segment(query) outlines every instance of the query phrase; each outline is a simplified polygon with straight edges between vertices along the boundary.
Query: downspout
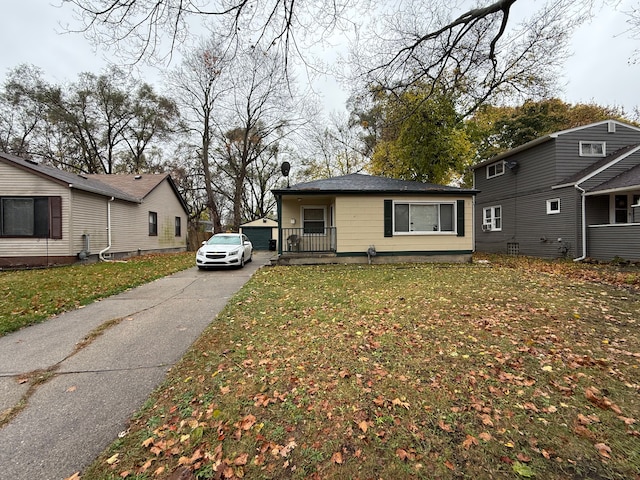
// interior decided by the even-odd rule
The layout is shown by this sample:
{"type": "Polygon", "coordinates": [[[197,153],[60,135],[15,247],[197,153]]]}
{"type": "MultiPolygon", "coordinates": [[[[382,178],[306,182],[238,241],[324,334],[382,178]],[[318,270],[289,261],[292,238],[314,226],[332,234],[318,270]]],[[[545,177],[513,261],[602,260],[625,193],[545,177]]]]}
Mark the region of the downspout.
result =
{"type": "Polygon", "coordinates": [[[283,237],[282,232],[282,195],[276,195],[277,209],[277,213],[278,225],[277,230],[278,234],[277,243],[277,254],[279,258],[282,254],[283,250],[282,249],[282,241],[283,237]]]}
{"type": "Polygon", "coordinates": [[[585,190],[576,184],[575,188],[581,192],[581,216],[582,244],[582,256],[572,259],[576,262],[582,261],[586,258],[587,254],[587,236],[586,221],[586,203],[585,190]]]}
{"type": "Polygon", "coordinates": [[[108,243],[107,247],[99,252],[99,256],[100,260],[105,262],[110,261],[104,257],[104,253],[111,249],[112,244],[111,235],[111,204],[114,200],[114,197],[111,197],[107,204],[107,237],[108,243]]]}

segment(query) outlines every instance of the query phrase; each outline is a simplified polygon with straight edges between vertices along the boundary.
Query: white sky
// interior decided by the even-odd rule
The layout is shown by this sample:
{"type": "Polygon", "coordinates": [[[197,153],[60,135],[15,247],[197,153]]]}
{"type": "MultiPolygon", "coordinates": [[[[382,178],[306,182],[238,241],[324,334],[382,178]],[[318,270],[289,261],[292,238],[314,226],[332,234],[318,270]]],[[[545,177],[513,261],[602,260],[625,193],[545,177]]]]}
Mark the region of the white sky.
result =
{"type": "MultiPolygon", "coordinates": [[[[101,53],[94,52],[87,41],[80,34],[60,34],[60,22],[73,22],[69,6],[58,8],[52,4],[55,0],[1,0],[0,9],[4,25],[0,30],[0,82],[4,80],[7,71],[22,63],[33,64],[43,70],[47,79],[57,83],[76,80],[78,73],[87,71],[99,73],[106,64],[101,53]]],[[[575,54],[567,62],[564,69],[564,93],[559,92],[557,96],[570,103],[593,102],[602,105],[621,105],[630,113],[634,107],[640,105],[640,65],[628,64],[634,48],[640,48],[640,41],[630,40],[624,32],[626,27],[625,18],[621,12],[630,6],[632,0],[622,0],[617,10],[608,9],[599,11],[596,20],[577,31],[574,37],[572,50],[575,54]]],[[[329,110],[342,109],[346,93],[326,89],[325,104],[329,110]]],[[[328,81],[323,84],[336,86],[336,82],[328,81]]],[[[525,6],[528,2],[517,2],[516,6],[525,6]]],[[[152,83],[152,78],[143,78],[152,83]]]]}

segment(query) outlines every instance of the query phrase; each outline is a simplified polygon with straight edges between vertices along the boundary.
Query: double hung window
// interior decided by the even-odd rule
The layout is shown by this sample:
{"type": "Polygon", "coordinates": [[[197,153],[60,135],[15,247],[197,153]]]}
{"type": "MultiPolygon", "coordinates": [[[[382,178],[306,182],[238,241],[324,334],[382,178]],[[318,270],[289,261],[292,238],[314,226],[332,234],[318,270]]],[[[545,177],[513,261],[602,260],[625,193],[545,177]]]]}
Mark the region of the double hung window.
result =
{"type": "Polygon", "coordinates": [[[502,217],[501,206],[495,206],[487,207],[483,209],[483,230],[488,231],[502,231],[502,217]]]}
{"type": "Polygon", "coordinates": [[[487,179],[499,176],[504,174],[504,163],[502,160],[501,162],[495,163],[487,166],[486,169],[486,175],[487,179]]]}

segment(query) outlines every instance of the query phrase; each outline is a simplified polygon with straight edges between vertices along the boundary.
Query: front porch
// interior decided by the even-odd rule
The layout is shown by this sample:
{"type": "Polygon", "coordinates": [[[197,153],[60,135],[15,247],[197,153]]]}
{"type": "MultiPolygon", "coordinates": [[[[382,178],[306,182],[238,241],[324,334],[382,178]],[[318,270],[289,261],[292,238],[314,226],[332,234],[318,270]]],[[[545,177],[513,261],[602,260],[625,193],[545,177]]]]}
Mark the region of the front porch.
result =
{"type": "Polygon", "coordinates": [[[329,253],[335,254],[337,246],[336,243],[336,227],[322,227],[320,228],[282,228],[278,234],[282,236],[279,240],[279,253],[283,255],[296,254],[307,254],[312,253],[316,254],[329,253]]]}

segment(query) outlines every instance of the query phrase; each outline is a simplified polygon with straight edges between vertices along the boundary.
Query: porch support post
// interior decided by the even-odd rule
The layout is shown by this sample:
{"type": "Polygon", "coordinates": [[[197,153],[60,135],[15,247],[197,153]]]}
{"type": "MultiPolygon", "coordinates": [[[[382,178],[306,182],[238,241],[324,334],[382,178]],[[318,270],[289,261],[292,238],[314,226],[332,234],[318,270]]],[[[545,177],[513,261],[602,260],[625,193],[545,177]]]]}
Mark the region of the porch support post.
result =
{"type": "Polygon", "coordinates": [[[581,220],[582,242],[582,256],[573,259],[577,262],[585,259],[587,255],[587,241],[586,234],[587,236],[586,219],[586,205],[585,190],[576,184],[575,188],[580,191],[581,197],[581,220]]]}
{"type": "Polygon", "coordinates": [[[277,209],[278,228],[277,249],[278,256],[282,255],[282,237],[283,239],[282,232],[282,195],[276,195],[277,209]]]}

